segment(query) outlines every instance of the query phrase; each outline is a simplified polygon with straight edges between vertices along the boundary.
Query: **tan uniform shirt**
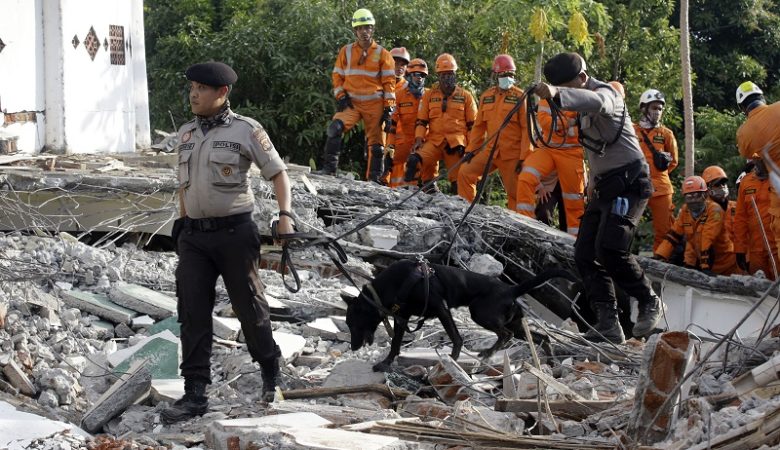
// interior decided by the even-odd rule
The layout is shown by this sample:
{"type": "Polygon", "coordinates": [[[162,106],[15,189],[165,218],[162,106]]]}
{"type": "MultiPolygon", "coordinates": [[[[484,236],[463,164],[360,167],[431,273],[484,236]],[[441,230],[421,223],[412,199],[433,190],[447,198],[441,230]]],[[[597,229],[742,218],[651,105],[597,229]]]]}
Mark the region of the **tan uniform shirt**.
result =
{"type": "Polygon", "coordinates": [[[249,182],[248,171],[253,161],[260,169],[263,177],[269,180],[286,167],[262,126],[256,120],[231,113],[228,124],[215,126],[204,135],[197,118],[185,124],[178,131],[178,160],[179,164],[178,177],[187,217],[195,219],[221,217],[254,211],[254,196],[249,182]]]}

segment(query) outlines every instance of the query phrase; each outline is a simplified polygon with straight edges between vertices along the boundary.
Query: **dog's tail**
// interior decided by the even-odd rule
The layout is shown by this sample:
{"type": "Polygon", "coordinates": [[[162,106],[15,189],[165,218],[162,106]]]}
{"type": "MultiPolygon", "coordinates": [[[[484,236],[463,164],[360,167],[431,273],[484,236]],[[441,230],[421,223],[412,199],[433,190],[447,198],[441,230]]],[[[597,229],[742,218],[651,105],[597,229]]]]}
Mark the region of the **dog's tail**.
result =
{"type": "Polygon", "coordinates": [[[536,288],[553,278],[564,278],[573,282],[577,282],[579,281],[569,270],[552,268],[551,269],[547,269],[541,272],[532,278],[524,281],[513,287],[514,298],[516,298],[527,293],[531,290],[536,288]]]}

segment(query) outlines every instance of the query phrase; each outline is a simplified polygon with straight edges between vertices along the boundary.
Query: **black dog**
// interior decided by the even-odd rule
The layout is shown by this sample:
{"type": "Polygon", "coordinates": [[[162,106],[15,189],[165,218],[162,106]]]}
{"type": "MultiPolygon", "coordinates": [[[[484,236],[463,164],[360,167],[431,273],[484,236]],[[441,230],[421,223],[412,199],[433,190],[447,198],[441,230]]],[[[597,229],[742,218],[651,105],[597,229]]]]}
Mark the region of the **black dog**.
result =
{"type": "Polygon", "coordinates": [[[423,264],[408,260],[402,260],[392,264],[378,275],[370,285],[378,296],[382,306],[377,305],[369,285],[364,286],[358,298],[342,296],[348,304],[346,320],[351,334],[351,349],[356,350],[367,344],[373,343],[374,334],[384,315],[392,315],[394,319],[394,329],[390,353],[385,359],[372,368],[376,371],[387,371],[395,357],[399,354],[403,336],[407,328],[408,320],[413,316],[438,317],[453,344],[452,359],[458,359],[463,342],[449,309],[468,305],[473,320],[480,326],[497,334],[499,338],[493,346],[480,352],[479,357],[486,357],[506,345],[512,337],[524,338],[521,322],[524,313],[516,298],[554,277],[561,277],[574,281],[578,281],[570,272],[560,269],[550,269],[516,286],[511,286],[491,277],[439,264],[423,264]],[[426,267],[432,269],[432,273],[425,274],[426,267]]]}

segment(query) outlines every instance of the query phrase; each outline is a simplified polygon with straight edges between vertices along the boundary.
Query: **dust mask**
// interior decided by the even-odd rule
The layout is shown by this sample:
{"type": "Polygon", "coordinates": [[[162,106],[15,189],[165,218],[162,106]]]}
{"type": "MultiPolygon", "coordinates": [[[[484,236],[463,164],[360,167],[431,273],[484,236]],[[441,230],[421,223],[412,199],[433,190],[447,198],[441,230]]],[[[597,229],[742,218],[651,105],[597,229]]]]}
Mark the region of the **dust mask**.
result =
{"type": "Polygon", "coordinates": [[[498,79],[498,85],[501,90],[507,90],[511,88],[515,83],[515,79],[512,77],[501,77],[499,78],[498,79]]]}

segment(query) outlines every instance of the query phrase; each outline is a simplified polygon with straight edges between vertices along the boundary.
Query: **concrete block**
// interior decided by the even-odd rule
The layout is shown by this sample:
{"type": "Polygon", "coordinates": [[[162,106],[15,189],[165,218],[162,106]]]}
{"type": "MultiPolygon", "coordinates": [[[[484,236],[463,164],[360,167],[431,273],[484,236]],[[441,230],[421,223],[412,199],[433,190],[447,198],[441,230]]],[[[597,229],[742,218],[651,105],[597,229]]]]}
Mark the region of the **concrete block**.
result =
{"type": "MultiPolygon", "coordinates": [[[[89,436],[85,431],[71,424],[52,420],[30,413],[17,411],[15,407],[6,402],[0,401],[0,448],[18,449],[33,448],[37,446],[37,441],[57,434],[65,430],[70,430],[71,433],[85,438],[89,436]]],[[[52,448],[57,446],[52,444],[52,448]]]]}
{"type": "Polygon", "coordinates": [[[484,254],[476,254],[478,255],[473,255],[468,264],[470,271],[488,276],[497,277],[503,273],[504,268],[502,263],[495,259],[492,255],[484,254]]]}
{"type": "Polygon", "coordinates": [[[11,358],[3,368],[3,372],[6,377],[12,386],[17,389],[22,393],[29,396],[34,396],[37,392],[36,388],[18,364],[11,358]]]}
{"type": "Polygon", "coordinates": [[[109,292],[110,299],[115,303],[140,313],[145,314],[157,319],[162,319],[176,315],[177,309],[177,304],[176,300],[168,296],[145,287],[120,281],[117,281],[109,292]]]}
{"type": "Polygon", "coordinates": [[[27,303],[33,305],[55,311],[59,309],[61,303],[59,299],[52,295],[48,293],[36,288],[26,299],[27,303]]]}
{"type": "Polygon", "coordinates": [[[180,337],[181,333],[180,331],[181,327],[177,317],[174,316],[155,323],[146,331],[151,335],[159,333],[165,330],[169,330],[171,333],[177,337],[180,337]]]}
{"type": "Polygon", "coordinates": [[[295,413],[298,412],[311,412],[332,422],[335,426],[339,426],[361,422],[376,420],[400,418],[397,412],[390,409],[379,410],[373,409],[370,410],[366,409],[320,404],[313,404],[307,401],[289,400],[279,402],[275,402],[268,405],[267,415],[295,413]]]}
{"type": "Polygon", "coordinates": [[[337,340],[337,336],[341,331],[334,321],[328,317],[321,317],[323,318],[318,318],[313,321],[306,323],[302,328],[302,334],[305,336],[317,336],[327,340],[337,340]]]}
{"type": "Polygon", "coordinates": [[[230,450],[227,442],[229,437],[238,437],[240,443],[247,443],[253,440],[261,441],[266,440],[275,432],[286,429],[325,427],[331,425],[331,422],[313,413],[303,412],[296,413],[272,415],[261,417],[255,417],[215,421],[208,425],[205,434],[206,445],[217,450],[230,450]]]}
{"type": "Polygon", "coordinates": [[[358,232],[362,242],[366,245],[376,248],[386,250],[392,249],[398,243],[399,231],[395,228],[389,226],[377,225],[369,225],[358,232]]]}
{"type": "Polygon", "coordinates": [[[82,311],[91,313],[97,316],[115,323],[122,323],[129,324],[132,319],[137,316],[136,312],[111,302],[105,295],[75,290],[70,290],[66,291],[61,291],[61,297],[66,305],[72,307],[77,308],[82,311]]]}
{"type": "MultiPolygon", "coordinates": [[[[396,359],[399,366],[406,367],[417,365],[421,365],[427,367],[433,366],[439,362],[442,356],[451,354],[451,348],[445,347],[439,349],[427,348],[410,348],[402,351],[396,359]]],[[[479,360],[463,353],[462,352],[457,362],[464,370],[470,371],[477,368],[482,364],[479,360]]]]}
{"type": "Polygon", "coordinates": [[[171,403],[180,398],[184,395],[184,378],[178,378],[176,379],[152,379],[151,388],[151,394],[152,400],[155,404],[164,401],[171,403]]]}
{"type": "Polygon", "coordinates": [[[314,449],[330,449],[337,448],[343,450],[401,450],[409,448],[405,442],[395,437],[346,431],[346,430],[322,428],[295,428],[283,431],[285,435],[289,436],[296,446],[290,448],[303,450],[314,449]]]}
{"type": "Polygon", "coordinates": [[[132,362],[148,359],[148,370],[154,379],[174,379],[179,377],[178,369],[180,362],[180,340],[167,330],[146,338],[131,347],[120,350],[108,356],[108,361],[117,372],[126,372],[132,362]]]}
{"type": "Polygon", "coordinates": [[[98,433],[108,421],[120,414],[142,396],[148,393],[151,386],[151,374],[145,366],[145,362],[139,360],[130,365],[127,370],[95,403],[89,411],[82,417],[82,427],[89,432],[98,433]]]}
{"type": "Polygon", "coordinates": [[[130,327],[134,330],[138,330],[144,328],[148,329],[155,324],[155,320],[151,317],[147,315],[142,315],[144,316],[139,316],[133,319],[130,327]]]}
{"type": "Polygon", "coordinates": [[[332,387],[351,386],[374,384],[383,384],[386,380],[384,373],[380,372],[373,372],[371,363],[367,361],[354,359],[339,362],[331,369],[331,373],[326,379],[322,386],[326,388],[332,387]]]}
{"type": "Polygon", "coordinates": [[[273,336],[275,341],[280,348],[283,358],[288,359],[296,355],[300,354],[306,343],[306,341],[302,336],[283,332],[273,331],[273,336]]]}
{"type": "Polygon", "coordinates": [[[236,341],[241,330],[241,324],[238,318],[228,317],[213,316],[213,334],[219,338],[236,341]]]}

